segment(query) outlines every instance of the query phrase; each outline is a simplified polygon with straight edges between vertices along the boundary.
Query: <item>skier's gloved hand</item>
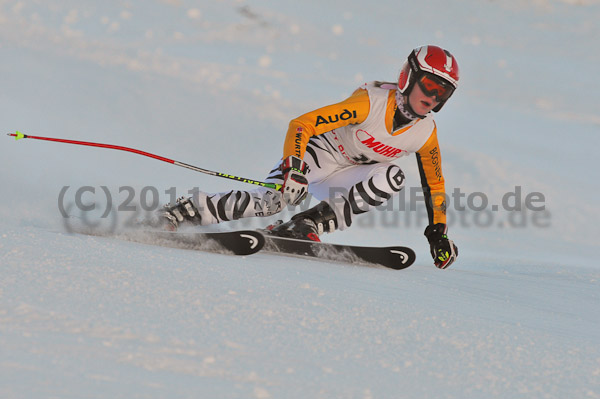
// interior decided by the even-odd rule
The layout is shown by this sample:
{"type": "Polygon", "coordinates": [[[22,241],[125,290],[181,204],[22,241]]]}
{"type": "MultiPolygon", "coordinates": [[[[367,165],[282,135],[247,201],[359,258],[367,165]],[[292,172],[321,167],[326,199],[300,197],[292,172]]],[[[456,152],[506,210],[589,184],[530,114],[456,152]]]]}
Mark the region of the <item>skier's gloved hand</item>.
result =
{"type": "Polygon", "coordinates": [[[427,238],[430,245],[430,249],[434,262],[435,266],[441,269],[444,269],[450,266],[456,259],[458,255],[458,249],[452,240],[449,240],[446,234],[447,230],[447,225],[440,223],[431,225],[426,228],[424,234],[427,238]]]}
{"type": "Polygon", "coordinates": [[[281,190],[283,194],[283,200],[286,204],[293,205],[297,205],[303,201],[306,197],[308,192],[308,182],[305,176],[307,172],[308,167],[302,159],[294,156],[289,156],[282,161],[281,168],[284,180],[281,190]]]}

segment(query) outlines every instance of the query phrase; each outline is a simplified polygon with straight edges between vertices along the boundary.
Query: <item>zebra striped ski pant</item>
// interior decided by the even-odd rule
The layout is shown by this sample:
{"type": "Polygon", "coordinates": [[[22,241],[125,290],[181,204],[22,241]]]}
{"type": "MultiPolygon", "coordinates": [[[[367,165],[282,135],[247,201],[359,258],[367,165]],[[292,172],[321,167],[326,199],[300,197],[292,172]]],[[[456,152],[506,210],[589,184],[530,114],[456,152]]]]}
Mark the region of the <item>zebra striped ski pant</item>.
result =
{"type": "MultiPolygon", "coordinates": [[[[389,163],[355,164],[350,162],[325,139],[317,135],[309,140],[304,160],[310,167],[306,175],[309,184],[309,191],[316,199],[327,202],[335,212],[338,223],[338,229],[343,230],[350,226],[355,215],[362,214],[384,203],[403,188],[405,179],[402,171],[397,165],[389,163]]],[[[249,191],[234,190],[227,192],[212,194],[196,191],[191,198],[200,213],[202,226],[249,217],[274,215],[282,211],[285,207],[280,191],[260,187],[249,191]]],[[[266,182],[283,184],[283,176],[279,169],[281,159],[266,178],[266,182]]]]}

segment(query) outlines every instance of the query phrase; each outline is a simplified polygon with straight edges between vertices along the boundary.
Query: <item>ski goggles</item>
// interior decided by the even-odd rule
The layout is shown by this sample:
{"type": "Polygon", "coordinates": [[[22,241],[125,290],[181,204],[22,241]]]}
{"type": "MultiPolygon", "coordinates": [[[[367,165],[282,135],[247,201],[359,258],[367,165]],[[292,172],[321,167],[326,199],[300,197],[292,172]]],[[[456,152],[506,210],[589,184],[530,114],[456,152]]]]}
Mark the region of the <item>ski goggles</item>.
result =
{"type": "Polygon", "coordinates": [[[439,77],[427,72],[425,72],[418,78],[417,83],[425,95],[429,97],[435,97],[438,102],[443,102],[447,100],[453,93],[455,89],[450,83],[439,77]]]}

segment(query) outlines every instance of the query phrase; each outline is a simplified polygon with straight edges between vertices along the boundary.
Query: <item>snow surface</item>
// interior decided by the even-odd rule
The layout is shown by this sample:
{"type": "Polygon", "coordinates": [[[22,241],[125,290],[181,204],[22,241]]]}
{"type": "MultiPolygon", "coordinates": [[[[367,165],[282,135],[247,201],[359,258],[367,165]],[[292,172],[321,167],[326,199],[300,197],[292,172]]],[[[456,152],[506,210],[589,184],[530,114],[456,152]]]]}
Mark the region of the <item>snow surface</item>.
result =
{"type": "MultiPolygon", "coordinates": [[[[368,2],[200,1],[178,0],[113,2],[20,0],[0,2],[0,107],[4,131],[108,143],[137,148],[213,170],[261,180],[279,156],[288,120],[304,112],[344,98],[366,80],[393,80],[411,47],[433,42],[452,50],[461,66],[461,87],[437,118],[448,190],[486,194],[490,205],[482,212],[450,210],[450,234],[460,248],[460,259],[447,271],[434,268],[422,232],[426,223],[421,205],[412,211],[376,211],[362,217],[352,229],[324,237],[326,241],[378,245],[409,244],[418,254],[415,266],[398,271],[260,254],[241,258],[160,247],[71,233],[58,208],[61,190],[68,185],[63,205],[70,205],[79,187],[93,187],[83,202],[107,206],[103,186],[112,194],[113,206],[123,205],[131,186],[139,210],[142,189],[154,186],[162,203],[195,187],[214,192],[246,186],[122,152],[4,137],[0,146],[0,397],[5,398],[567,398],[600,398],[600,270],[597,260],[600,221],[595,150],[600,145],[600,81],[596,78],[600,57],[600,2],[592,0],[478,1],[368,2]],[[517,187],[525,195],[542,193],[546,211],[509,212],[489,210],[517,187]]],[[[407,175],[406,199],[420,185],[413,157],[398,162],[407,175]]],[[[261,227],[272,218],[216,227],[222,229],[261,227]]]]}

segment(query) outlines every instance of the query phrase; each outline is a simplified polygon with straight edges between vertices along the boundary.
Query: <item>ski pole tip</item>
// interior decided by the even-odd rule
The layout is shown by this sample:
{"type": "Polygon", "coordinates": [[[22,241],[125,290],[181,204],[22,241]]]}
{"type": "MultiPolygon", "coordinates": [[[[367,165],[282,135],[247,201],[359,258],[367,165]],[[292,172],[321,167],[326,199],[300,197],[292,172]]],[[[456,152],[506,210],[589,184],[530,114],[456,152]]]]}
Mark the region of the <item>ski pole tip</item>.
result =
{"type": "Polygon", "coordinates": [[[17,140],[22,139],[26,137],[24,134],[18,131],[14,132],[16,133],[8,133],[8,136],[14,136],[16,141],[17,140]]]}

